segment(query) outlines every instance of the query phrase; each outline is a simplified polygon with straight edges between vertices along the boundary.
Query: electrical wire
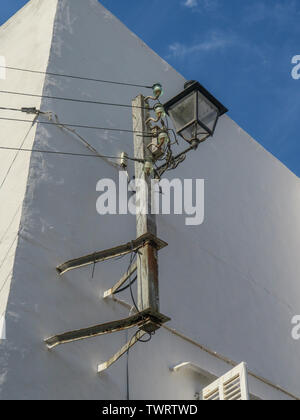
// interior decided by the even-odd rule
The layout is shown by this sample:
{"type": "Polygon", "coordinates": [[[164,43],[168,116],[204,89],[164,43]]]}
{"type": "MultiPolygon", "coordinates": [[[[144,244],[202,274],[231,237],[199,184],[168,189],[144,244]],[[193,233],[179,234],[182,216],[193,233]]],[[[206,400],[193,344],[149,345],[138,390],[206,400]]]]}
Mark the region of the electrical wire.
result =
{"type": "Polygon", "coordinates": [[[20,109],[5,107],[0,107],[1,110],[17,111],[20,112],[18,111],[22,112],[22,110],[20,109]]]}
{"type": "MultiPolygon", "coordinates": [[[[132,301],[137,312],[139,312],[139,310],[134,298],[132,287],[132,283],[130,281],[129,285],[130,293],[132,301]]],[[[137,251],[133,252],[135,253],[131,253],[130,262],[128,267],[127,272],[128,273],[131,266],[137,254],[137,251]]]]}
{"type": "Polygon", "coordinates": [[[20,231],[20,229],[15,236],[14,239],[5,255],[5,256],[0,265],[0,270],[8,257],[8,255],[13,246],[17,239],[20,231]]]}
{"type": "Polygon", "coordinates": [[[137,278],[137,276],[135,276],[135,278],[126,286],[114,292],[114,295],[118,294],[126,290],[136,282],[137,278]]]}
{"type": "MultiPolygon", "coordinates": [[[[140,331],[139,329],[138,331],[136,331],[130,339],[129,342],[129,346],[127,351],[126,370],[126,382],[127,386],[126,397],[127,400],[130,400],[130,394],[129,367],[129,354],[131,346],[132,341],[136,338],[138,342],[146,343],[150,341],[152,339],[152,335],[154,334],[148,333],[150,337],[146,340],[142,340],[142,339],[137,337],[137,336],[140,331]]],[[[128,329],[126,332],[126,342],[128,339],[128,329]]]]}
{"type": "MultiPolygon", "coordinates": [[[[124,291],[128,289],[129,287],[131,290],[131,297],[135,307],[136,311],[139,312],[139,311],[136,304],[134,299],[132,290],[131,286],[136,282],[137,278],[137,276],[136,275],[134,279],[130,281],[130,283],[121,289],[119,289],[113,293],[115,295],[124,291]]],[[[130,257],[130,261],[126,272],[128,275],[131,266],[132,266],[134,260],[138,252],[141,247],[138,248],[138,249],[131,253],[130,257]]],[[[129,280],[133,273],[128,277],[129,280]]]]}
{"type": "Polygon", "coordinates": [[[9,277],[13,274],[13,270],[12,269],[4,281],[1,286],[0,293],[1,293],[4,288],[4,287],[9,279],[9,277]]]}
{"type": "Polygon", "coordinates": [[[23,72],[27,72],[35,74],[39,74],[52,76],[59,77],[64,77],[73,79],[89,81],[103,83],[128,86],[144,88],[148,89],[152,89],[154,87],[152,86],[141,84],[136,84],[124,82],[116,81],[105,80],[101,79],[91,78],[81,76],[69,75],[60,73],[46,72],[33,70],[14,67],[8,66],[0,66],[0,68],[4,68],[10,70],[18,71],[23,72]]]}
{"type": "MultiPolygon", "coordinates": [[[[132,336],[128,342],[128,330],[126,330],[126,342],[130,343],[127,351],[126,370],[126,382],[127,386],[126,397],[127,400],[130,400],[130,393],[129,368],[129,354],[132,342],[136,336],[137,332],[135,332],[132,336]]],[[[130,311],[129,316],[131,312],[132,311],[130,311]]]]}
{"type": "MultiPolygon", "coordinates": [[[[35,121],[39,114],[47,115],[48,119],[55,125],[61,129],[71,133],[79,139],[81,143],[98,157],[103,158],[110,164],[115,167],[119,168],[119,165],[113,163],[105,158],[117,159],[121,159],[121,156],[118,157],[114,156],[105,156],[101,154],[92,146],[78,133],[77,133],[75,129],[72,129],[66,125],[62,124],[59,120],[57,115],[50,112],[42,112],[33,108],[22,108],[21,111],[24,112],[28,112],[36,114],[35,121]]],[[[127,159],[132,161],[136,161],[144,163],[141,159],[131,158],[127,155],[127,159]]],[[[52,151],[42,151],[45,153],[55,153],[52,151]]],[[[67,152],[55,152],[61,154],[66,154],[67,152]]],[[[82,154],[75,154],[72,155],[82,155],[82,154]]],[[[72,153],[68,152],[69,156],[72,153]]],[[[84,155],[87,156],[92,156],[90,155],[84,155]]],[[[21,147],[24,144],[22,143],[21,147]]]]}
{"type": "MultiPolygon", "coordinates": [[[[97,158],[102,157],[100,158],[115,159],[120,159],[120,155],[119,157],[114,156],[98,155],[87,154],[79,153],[68,152],[54,151],[37,149],[17,148],[2,146],[0,146],[0,150],[17,151],[21,152],[21,151],[25,152],[40,153],[50,154],[66,156],[71,156],[88,157],[97,158]]],[[[142,161],[141,159],[137,159],[128,157],[128,160],[140,162],[142,161]]]]}
{"type": "MultiPolygon", "coordinates": [[[[132,289],[132,285],[135,281],[137,278],[136,276],[136,279],[135,279],[129,283],[129,285],[124,289],[130,288],[130,292],[132,301],[137,312],[138,313],[140,312],[138,308],[134,298],[132,289]]],[[[131,266],[135,258],[138,253],[139,248],[132,253],[131,252],[130,262],[128,267],[127,272],[128,273],[131,266]]],[[[149,338],[145,340],[138,338],[137,335],[139,331],[137,331],[137,333],[135,335],[137,339],[137,341],[145,343],[149,342],[154,334],[154,332],[152,333],[146,332],[149,336],[149,338]]]]}
{"type": "MultiPolygon", "coordinates": [[[[126,393],[126,397],[127,401],[130,400],[130,391],[129,374],[129,354],[130,348],[129,346],[127,351],[126,358],[126,384],[127,388],[126,393]]],[[[126,330],[126,343],[128,340],[128,330],[126,330]]],[[[131,339],[132,341],[132,338],[131,339]]]]}
{"type": "MultiPolygon", "coordinates": [[[[120,132],[137,133],[143,135],[147,134],[146,132],[130,130],[129,129],[115,128],[109,128],[93,126],[80,125],[76,124],[71,124],[61,123],[61,125],[64,125],[69,127],[80,128],[97,130],[108,131],[120,132]]],[[[29,120],[17,119],[0,117],[0,120],[10,121],[19,122],[33,122],[29,120]]],[[[52,125],[56,125],[57,124],[46,121],[36,121],[40,124],[52,125]]]]}
{"type": "MultiPolygon", "coordinates": [[[[6,310],[5,310],[0,317],[0,320],[3,318],[6,312],[6,310]]],[[[1,341],[1,337],[0,335],[0,339],[1,341]]]]}
{"type": "Polygon", "coordinates": [[[13,223],[15,219],[21,208],[22,204],[22,202],[21,202],[18,207],[12,219],[7,228],[4,232],[0,239],[0,245],[1,245],[5,237],[13,223]]]}
{"type": "MultiPolygon", "coordinates": [[[[144,343],[147,343],[151,341],[153,334],[154,336],[154,331],[153,333],[147,332],[145,332],[149,335],[148,339],[145,340],[140,338],[137,338],[137,341],[144,343]]],[[[137,334],[139,331],[136,333],[137,334]]]]}
{"type": "Polygon", "coordinates": [[[19,148],[18,149],[16,148],[17,153],[15,155],[4,177],[0,186],[0,191],[6,181],[9,174],[18,156],[21,149],[28,137],[30,133],[30,132],[34,125],[36,121],[38,116],[36,116],[33,121],[30,122],[32,123],[24,138],[21,143],[19,148]]]}
{"type": "MultiPolygon", "coordinates": [[[[108,260],[106,260],[101,262],[102,264],[105,263],[113,261],[111,260],[118,261],[124,258],[125,256],[126,258],[126,254],[123,254],[125,255],[117,256],[113,257],[108,260]]],[[[92,271],[92,276],[91,274],[92,279],[94,276],[96,263],[97,264],[100,262],[94,261],[92,271]]]]}
{"type": "MultiPolygon", "coordinates": [[[[106,102],[99,101],[87,100],[71,98],[60,97],[45,95],[32,94],[19,92],[7,91],[0,90],[0,93],[4,94],[8,94],[20,96],[32,97],[48,99],[59,100],[73,102],[99,105],[112,106],[128,108],[133,108],[146,109],[148,110],[153,108],[150,108],[134,106],[127,104],[122,104],[106,102]]],[[[7,110],[18,111],[18,109],[8,108],[7,109],[7,110]]],[[[7,108],[0,107],[0,109],[5,109],[7,108]]]]}
{"type": "Polygon", "coordinates": [[[108,163],[114,167],[118,168],[120,167],[116,163],[112,163],[109,159],[104,158],[98,151],[97,149],[96,149],[84,138],[74,129],[71,128],[65,125],[61,124],[57,115],[51,112],[47,114],[49,119],[50,120],[57,125],[57,127],[63,131],[67,131],[67,132],[72,134],[90,151],[103,159],[108,163]]]}

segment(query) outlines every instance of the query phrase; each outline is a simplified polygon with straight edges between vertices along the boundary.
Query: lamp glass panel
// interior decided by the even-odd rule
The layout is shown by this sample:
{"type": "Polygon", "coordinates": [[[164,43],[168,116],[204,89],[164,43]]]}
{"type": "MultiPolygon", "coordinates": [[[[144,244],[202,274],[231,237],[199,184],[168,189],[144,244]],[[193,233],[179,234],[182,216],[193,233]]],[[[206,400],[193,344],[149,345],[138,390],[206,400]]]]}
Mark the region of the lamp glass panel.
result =
{"type": "Polygon", "coordinates": [[[198,119],[212,132],[215,126],[216,121],[218,117],[218,109],[207,99],[199,92],[198,95],[198,119]]]}
{"type": "Polygon", "coordinates": [[[181,131],[180,135],[185,139],[189,141],[192,140],[197,139],[200,141],[201,141],[210,135],[209,134],[203,127],[202,127],[197,123],[192,124],[192,125],[181,131]]]}
{"type": "Polygon", "coordinates": [[[192,93],[183,98],[179,101],[169,108],[169,114],[175,126],[177,132],[181,130],[185,126],[195,121],[196,117],[195,113],[196,111],[196,92],[192,92],[192,93]]]}

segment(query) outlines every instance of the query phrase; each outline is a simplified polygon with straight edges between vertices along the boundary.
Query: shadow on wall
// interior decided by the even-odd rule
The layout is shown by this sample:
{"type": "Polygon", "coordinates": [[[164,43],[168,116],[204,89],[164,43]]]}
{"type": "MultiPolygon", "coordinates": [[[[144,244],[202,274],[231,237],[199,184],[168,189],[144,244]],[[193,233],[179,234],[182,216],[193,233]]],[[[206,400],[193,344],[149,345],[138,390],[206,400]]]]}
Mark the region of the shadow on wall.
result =
{"type": "Polygon", "coordinates": [[[0,340],[5,340],[6,338],[6,328],[5,319],[5,315],[3,315],[0,319],[0,340]]]}

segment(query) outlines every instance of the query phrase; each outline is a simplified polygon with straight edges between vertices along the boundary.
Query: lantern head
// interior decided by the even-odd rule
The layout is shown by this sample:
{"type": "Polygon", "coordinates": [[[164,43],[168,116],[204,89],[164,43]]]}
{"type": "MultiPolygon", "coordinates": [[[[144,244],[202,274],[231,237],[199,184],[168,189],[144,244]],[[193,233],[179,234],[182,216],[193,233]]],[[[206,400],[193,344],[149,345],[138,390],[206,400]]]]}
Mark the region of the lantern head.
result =
{"type": "Polygon", "coordinates": [[[213,136],[219,117],[229,111],[199,83],[195,81],[190,81],[185,84],[185,89],[165,104],[163,105],[166,112],[170,117],[178,134],[183,138],[190,143],[199,143],[205,141],[208,137],[213,136]]]}

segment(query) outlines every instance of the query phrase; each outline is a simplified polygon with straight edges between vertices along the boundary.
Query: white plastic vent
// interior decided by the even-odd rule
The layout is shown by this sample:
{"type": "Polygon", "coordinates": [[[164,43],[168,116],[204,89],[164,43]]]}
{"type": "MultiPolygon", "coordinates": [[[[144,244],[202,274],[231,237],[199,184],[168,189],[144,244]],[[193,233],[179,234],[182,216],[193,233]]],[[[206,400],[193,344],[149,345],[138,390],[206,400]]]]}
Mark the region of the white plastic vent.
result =
{"type": "Polygon", "coordinates": [[[205,388],[204,388],[202,392],[202,396],[203,400],[249,400],[248,384],[247,375],[247,367],[245,363],[242,363],[236,367],[232,370],[205,388]]]}

